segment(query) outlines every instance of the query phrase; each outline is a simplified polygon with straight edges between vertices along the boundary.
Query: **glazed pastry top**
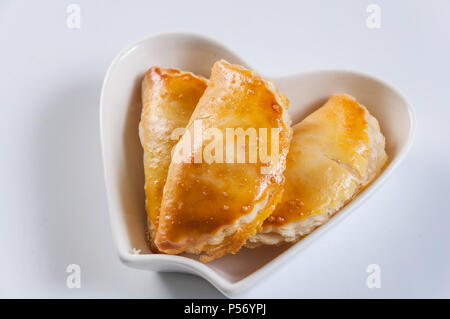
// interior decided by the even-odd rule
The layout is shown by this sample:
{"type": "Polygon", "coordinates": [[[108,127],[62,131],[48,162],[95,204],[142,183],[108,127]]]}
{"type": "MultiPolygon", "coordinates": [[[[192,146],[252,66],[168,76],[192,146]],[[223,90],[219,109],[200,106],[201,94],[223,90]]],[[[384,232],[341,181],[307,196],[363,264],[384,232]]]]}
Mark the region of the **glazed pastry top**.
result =
{"type": "MultiPolygon", "coordinates": [[[[287,113],[287,99],[276,91],[272,84],[266,82],[257,74],[244,68],[219,61],[214,65],[208,87],[201,98],[188,125],[186,133],[175,148],[176,154],[180,154],[179,162],[171,162],[164,192],[159,225],[156,238],[158,249],[170,253],[207,251],[214,258],[239,249],[250,234],[255,232],[264,219],[272,212],[281,195],[284,179],[285,159],[289,149],[291,134],[290,119],[287,113]],[[233,136],[234,144],[231,150],[226,131],[231,128],[254,129],[259,134],[259,128],[268,128],[268,146],[272,143],[270,129],[276,127],[279,131],[279,156],[276,162],[263,163],[258,155],[255,162],[251,162],[250,137],[242,150],[238,151],[238,139],[233,136]],[[190,139],[193,145],[190,152],[182,152],[183,139],[190,139]],[[205,162],[205,156],[210,150],[211,145],[217,146],[212,154],[213,161],[209,163],[205,162]],[[201,120],[203,135],[195,136],[196,120],[201,120]],[[206,134],[208,128],[213,128],[219,131],[224,138],[206,134]],[[243,159],[239,154],[244,155],[244,162],[240,163],[243,159]],[[200,163],[195,159],[203,159],[200,163]]],[[[257,135],[257,142],[263,136],[257,135]]],[[[258,153],[261,144],[257,144],[258,153]]]]}

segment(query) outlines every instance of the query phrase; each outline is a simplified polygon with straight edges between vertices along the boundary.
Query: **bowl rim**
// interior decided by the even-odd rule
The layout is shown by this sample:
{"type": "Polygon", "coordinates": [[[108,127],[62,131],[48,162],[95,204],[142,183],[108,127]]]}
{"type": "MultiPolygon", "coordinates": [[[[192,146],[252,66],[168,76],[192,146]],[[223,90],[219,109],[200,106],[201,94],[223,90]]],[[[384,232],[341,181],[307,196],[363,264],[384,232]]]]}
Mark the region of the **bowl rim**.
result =
{"type": "Polygon", "coordinates": [[[127,46],[113,59],[108,68],[103,80],[99,105],[100,135],[103,170],[109,219],[111,227],[115,248],[121,262],[130,267],[148,270],[147,264],[155,261],[175,264],[189,272],[201,276],[227,296],[234,296],[244,291],[272,269],[279,266],[304,249],[313,241],[320,236],[330,228],[335,226],[345,218],[378,190],[391,175],[394,170],[404,159],[412,146],[416,130],[416,118],[414,109],[401,92],[392,85],[376,77],[366,73],[349,69],[312,69],[275,76],[264,76],[275,81],[279,79],[293,76],[333,72],[338,73],[344,73],[363,77],[376,82],[390,89],[403,103],[406,107],[409,118],[409,131],[405,142],[395,157],[383,171],[366,189],[343,208],[326,223],[315,230],[299,242],[295,243],[273,259],[240,280],[230,281],[206,265],[198,261],[181,256],[157,254],[134,255],[120,248],[119,241],[120,240],[114,216],[110,207],[110,188],[109,175],[105,163],[107,159],[105,154],[104,123],[103,115],[106,108],[104,104],[106,87],[110,81],[111,75],[117,64],[123,57],[143,44],[147,42],[165,38],[189,38],[208,42],[217,47],[229,52],[245,62],[246,66],[251,66],[233,50],[209,36],[191,32],[176,31],[155,34],[134,42],[127,46]]]}

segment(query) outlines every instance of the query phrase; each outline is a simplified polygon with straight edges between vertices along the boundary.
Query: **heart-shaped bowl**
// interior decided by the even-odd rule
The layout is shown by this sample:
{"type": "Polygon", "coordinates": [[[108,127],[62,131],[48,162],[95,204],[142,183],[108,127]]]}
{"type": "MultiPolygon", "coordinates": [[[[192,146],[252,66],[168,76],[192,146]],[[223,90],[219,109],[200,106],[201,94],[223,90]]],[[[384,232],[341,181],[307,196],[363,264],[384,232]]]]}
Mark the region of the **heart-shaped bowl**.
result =
{"type": "Polygon", "coordinates": [[[412,109],[405,99],[389,85],[370,76],[350,71],[331,70],[304,72],[282,77],[263,77],[274,81],[279,91],[287,95],[291,102],[289,111],[295,124],[323,104],[332,93],[348,93],[364,104],[379,121],[387,143],[387,151],[390,161],[388,165],[377,179],[339,212],[327,223],[296,244],[277,247],[264,246],[256,249],[243,248],[235,255],[229,255],[205,264],[187,257],[151,253],[145,242],[146,215],[144,205],[144,181],[143,154],[138,135],[141,108],[140,97],[140,85],[145,71],[152,66],[178,68],[208,77],[212,66],[219,58],[252,68],[230,50],[213,40],[198,35],[182,33],[168,33],[147,38],[125,49],[114,59],[105,76],[100,101],[100,127],[105,179],[112,232],[119,257],[126,265],[145,270],[185,272],[198,275],[206,279],[227,296],[233,296],[240,293],[308,245],[331,227],[335,226],[385,182],[407,153],[412,143],[414,128],[414,118],[412,109]]]}

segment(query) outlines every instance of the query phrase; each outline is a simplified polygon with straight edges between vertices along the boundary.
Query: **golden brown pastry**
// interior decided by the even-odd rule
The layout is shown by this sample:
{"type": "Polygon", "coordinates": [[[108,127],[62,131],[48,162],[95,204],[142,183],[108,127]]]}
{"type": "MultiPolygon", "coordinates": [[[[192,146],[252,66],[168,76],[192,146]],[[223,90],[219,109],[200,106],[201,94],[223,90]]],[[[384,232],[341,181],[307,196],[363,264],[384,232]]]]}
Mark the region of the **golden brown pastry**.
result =
{"type": "Polygon", "coordinates": [[[154,252],[156,250],[153,241],[158,221],[163,189],[166,180],[168,168],[171,160],[171,150],[178,140],[170,138],[174,129],[186,126],[198,101],[206,88],[208,82],[201,77],[175,69],[164,69],[152,66],[145,74],[142,84],[142,110],[139,131],[140,138],[144,151],[144,159],[146,206],[148,225],[148,242],[154,252]]]}
{"type": "MultiPolygon", "coordinates": [[[[155,241],[158,248],[167,254],[177,254],[183,252],[201,254],[200,260],[205,262],[229,253],[236,253],[246,241],[272,212],[281,197],[286,156],[289,148],[291,135],[290,118],[287,112],[288,102],[286,98],[278,93],[271,82],[264,81],[258,74],[239,66],[220,61],[213,66],[208,86],[197,106],[182,138],[176,145],[174,157],[171,162],[164,191],[159,221],[155,241]],[[253,129],[259,132],[259,128],[278,129],[279,152],[276,160],[267,162],[263,157],[258,157],[256,161],[251,161],[250,141],[240,148],[237,139],[231,150],[229,142],[235,137],[227,139],[227,129],[253,129]],[[205,156],[209,151],[214,140],[219,146],[212,153],[215,161],[206,162],[205,156]],[[225,137],[225,141],[214,135],[208,136],[207,129],[213,129],[219,135],[225,137]],[[196,123],[201,123],[203,131],[199,136],[195,134],[196,123]],[[192,147],[186,151],[185,142],[192,141],[192,147]],[[238,164],[239,158],[244,153],[246,160],[238,164]]],[[[274,140],[268,132],[270,151],[275,150],[271,143],[274,140]]],[[[260,144],[256,148],[261,151],[260,144]]]]}
{"type": "Polygon", "coordinates": [[[254,247],[264,243],[270,245],[296,241],[324,223],[359,192],[362,188],[372,181],[381,170],[387,161],[387,155],[385,151],[385,139],[381,132],[377,120],[361,105],[353,97],[346,95],[332,95],[326,104],[295,126],[290,151],[287,159],[285,191],[282,200],[272,215],[264,222],[262,230],[257,234],[249,238],[247,246],[254,247]]]}

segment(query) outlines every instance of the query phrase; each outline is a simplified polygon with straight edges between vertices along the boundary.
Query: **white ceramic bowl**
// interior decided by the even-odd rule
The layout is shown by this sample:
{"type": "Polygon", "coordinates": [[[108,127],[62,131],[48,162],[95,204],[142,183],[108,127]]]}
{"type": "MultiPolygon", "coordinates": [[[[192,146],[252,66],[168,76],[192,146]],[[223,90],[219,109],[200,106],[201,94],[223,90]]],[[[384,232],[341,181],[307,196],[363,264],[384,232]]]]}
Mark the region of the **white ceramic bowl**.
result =
{"type": "Polygon", "coordinates": [[[197,35],[181,33],[172,33],[154,36],[143,40],[122,51],[114,60],[108,70],[103,83],[100,105],[100,125],[104,170],[112,231],[120,259],[128,266],[147,270],[187,272],[198,275],[206,279],[226,295],[232,296],[240,293],[288,258],[292,257],[330,228],[335,226],[385,182],[404,157],[411,145],[414,129],[414,118],[412,109],[404,98],[389,85],[372,77],[355,72],[334,70],[300,73],[273,79],[277,88],[289,97],[291,103],[289,111],[295,124],[319,106],[333,93],[348,93],[364,104],[379,121],[387,142],[387,151],[390,161],[389,165],[375,181],[327,223],[296,244],[282,247],[262,247],[255,249],[243,249],[235,255],[229,255],[206,264],[181,256],[174,256],[151,253],[145,243],[144,175],[142,151],[138,135],[138,123],[140,119],[140,84],[144,73],[150,66],[173,67],[209,77],[211,67],[217,60],[222,59],[249,67],[245,62],[229,49],[210,39],[197,35]],[[141,250],[140,254],[133,254],[133,249],[141,250]]]}

